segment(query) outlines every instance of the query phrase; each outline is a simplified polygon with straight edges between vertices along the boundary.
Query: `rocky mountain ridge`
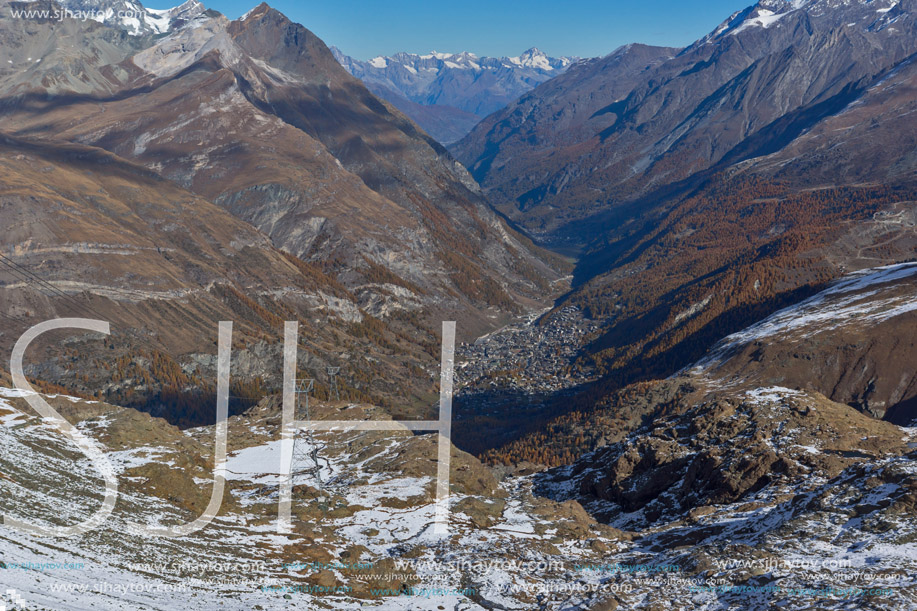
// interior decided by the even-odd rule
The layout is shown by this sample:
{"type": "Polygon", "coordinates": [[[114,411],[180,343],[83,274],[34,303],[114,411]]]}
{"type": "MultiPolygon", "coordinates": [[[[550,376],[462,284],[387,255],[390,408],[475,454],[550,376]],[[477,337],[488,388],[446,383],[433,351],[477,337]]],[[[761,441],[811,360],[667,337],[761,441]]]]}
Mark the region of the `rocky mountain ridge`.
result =
{"type": "MultiPolygon", "coordinates": [[[[166,9],[151,9],[134,0],[61,0],[56,3],[60,8],[60,16],[83,20],[91,20],[122,29],[132,36],[152,36],[165,34],[186,27],[207,12],[206,7],[197,0],[189,0],[177,6],[166,9]]],[[[21,2],[16,4],[25,5],[28,10],[39,10],[47,3],[39,2],[21,2]]]]}
{"type": "MultiPolygon", "coordinates": [[[[564,225],[614,209],[647,196],[665,197],[666,188],[687,190],[708,172],[740,164],[743,172],[751,173],[766,156],[780,151],[835,114],[859,104],[870,89],[899,76],[917,49],[913,46],[914,8],[910,1],[856,2],[777,2],[760,3],[735,14],[708,35],[683,50],[653,50],[634,44],[566,73],[561,80],[540,86],[511,106],[489,117],[452,149],[510,217],[545,238],[562,239],[564,225]]],[[[894,149],[871,164],[852,141],[838,141],[846,156],[861,157],[867,168],[894,164],[898,143],[907,151],[907,140],[889,139],[894,149]]],[[[847,159],[844,166],[829,165],[836,171],[855,163],[847,159]]]]}

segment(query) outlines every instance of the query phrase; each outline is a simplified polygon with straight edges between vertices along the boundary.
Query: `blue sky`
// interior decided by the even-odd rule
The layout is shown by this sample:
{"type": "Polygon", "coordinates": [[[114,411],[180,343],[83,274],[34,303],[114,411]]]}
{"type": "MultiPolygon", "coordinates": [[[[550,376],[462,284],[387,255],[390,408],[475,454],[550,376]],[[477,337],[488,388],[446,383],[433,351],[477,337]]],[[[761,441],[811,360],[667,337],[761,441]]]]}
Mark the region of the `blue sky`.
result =
{"type": "MultiPolygon", "coordinates": [[[[577,55],[583,57],[605,55],[622,44],[637,42],[660,45],[683,46],[706,34],[733,12],[752,4],[752,0],[571,0],[564,1],[524,0],[388,0],[275,0],[269,4],[314,32],[328,44],[339,47],[346,53],[360,59],[404,51],[425,53],[434,50],[445,52],[469,51],[488,56],[514,56],[534,45],[551,55],[577,55]]],[[[236,19],[257,4],[257,0],[202,0],[204,4],[236,19]]],[[[156,9],[164,2],[148,3],[156,9]]]]}

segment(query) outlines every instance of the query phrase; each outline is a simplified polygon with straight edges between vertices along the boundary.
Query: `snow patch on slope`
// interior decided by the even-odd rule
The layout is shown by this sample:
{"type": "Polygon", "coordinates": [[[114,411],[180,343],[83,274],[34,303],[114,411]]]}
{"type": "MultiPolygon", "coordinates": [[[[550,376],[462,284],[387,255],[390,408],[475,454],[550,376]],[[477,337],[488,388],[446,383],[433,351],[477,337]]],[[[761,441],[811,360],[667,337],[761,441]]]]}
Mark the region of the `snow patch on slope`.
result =
{"type": "Polygon", "coordinates": [[[912,292],[892,294],[887,290],[894,283],[917,276],[917,263],[905,263],[859,271],[837,281],[830,287],[798,304],[788,307],[741,331],[728,336],[722,340],[714,347],[709,355],[690,368],[690,372],[697,373],[722,362],[741,347],[766,338],[791,335],[798,338],[803,338],[851,324],[872,325],[917,309],[917,299],[912,292]]]}

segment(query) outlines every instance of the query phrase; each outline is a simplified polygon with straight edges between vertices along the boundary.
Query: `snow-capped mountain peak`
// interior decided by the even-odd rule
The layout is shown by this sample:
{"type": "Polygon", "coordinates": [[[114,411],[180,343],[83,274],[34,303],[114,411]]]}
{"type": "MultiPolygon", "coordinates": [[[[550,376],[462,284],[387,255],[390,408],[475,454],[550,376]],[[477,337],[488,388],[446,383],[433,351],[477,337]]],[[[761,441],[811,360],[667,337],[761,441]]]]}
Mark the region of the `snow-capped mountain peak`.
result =
{"type": "Polygon", "coordinates": [[[136,36],[148,34],[157,35],[166,33],[185,26],[207,10],[205,6],[197,0],[189,0],[177,6],[167,9],[153,9],[145,7],[137,0],[61,0],[60,4],[66,9],[95,21],[126,30],[130,34],[136,36]]]}
{"type": "Polygon", "coordinates": [[[368,61],[372,67],[382,69],[386,68],[388,64],[387,58],[382,56],[378,56],[368,61]]]}
{"type": "Polygon", "coordinates": [[[528,67],[550,71],[555,69],[547,55],[535,47],[532,47],[519,56],[507,58],[511,63],[524,67],[528,67]]]}
{"type": "Polygon", "coordinates": [[[394,104],[442,143],[453,142],[466,134],[481,118],[503,107],[537,85],[561,73],[580,58],[570,57],[551,57],[534,47],[514,57],[486,57],[470,52],[448,53],[434,50],[425,54],[401,52],[388,56],[378,56],[366,61],[357,60],[332,47],[332,52],[339,63],[354,76],[362,80],[373,92],[394,104]]]}
{"type": "Polygon", "coordinates": [[[900,5],[900,0],[760,0],[754,5],[734,13],[711,33],[699,41],[702,44],[714,41],[728,35],[734,36],[749,30],[760,29],[765,30],[781,24],[786,16],[802,11],[806,13],[809,18],[828,22],[838,26],[859,27],[869,30],[881,29],[890,24],[898,17],[898,11],[892,11],[900,5]]]}
{"type": "Polygon", "coordinates": [[[347,56],[337,48],[331,48],[338,61],[352,72],[351,67],[359,64],[370,70],[402,69],[407,68],[415,70],[447,69],[467,69],[479,71],[497,67],[520,68],[548,72],[565,68],[578,59],[574,57],[552,58],[534,46],[517,56],[497,58],[482,56],[466,51],[455,53],[440,52],[435,50],[425,54],[419,54],[400,52],[390,56],[379,55],[365,62],[347,56]]]}

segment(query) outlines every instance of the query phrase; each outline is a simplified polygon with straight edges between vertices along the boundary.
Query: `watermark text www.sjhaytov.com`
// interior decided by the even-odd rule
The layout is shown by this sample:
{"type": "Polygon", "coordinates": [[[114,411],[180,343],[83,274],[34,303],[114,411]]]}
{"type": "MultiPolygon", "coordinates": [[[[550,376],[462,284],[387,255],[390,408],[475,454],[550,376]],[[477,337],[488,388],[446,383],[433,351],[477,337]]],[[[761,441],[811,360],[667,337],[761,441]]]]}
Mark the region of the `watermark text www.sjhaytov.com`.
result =
{"type": "Polygon", "coordinates": [[[50,20],[57,21],[62,21],[66,19],[72,19],[82,21],[92,20],[97,21],[104,21],[115,17],[120,20],[131,19],[142,20],[145,16],[142,12],[131,10],[123,10],[115,11],[111,9],[104,10],[96,9],[71,9],[65,8],[43,9],[11,9],[8,14],[14,19],[39,20],[46,21],[50,20]]]}

